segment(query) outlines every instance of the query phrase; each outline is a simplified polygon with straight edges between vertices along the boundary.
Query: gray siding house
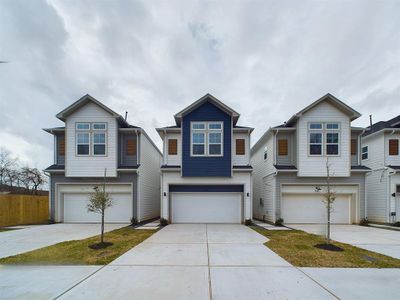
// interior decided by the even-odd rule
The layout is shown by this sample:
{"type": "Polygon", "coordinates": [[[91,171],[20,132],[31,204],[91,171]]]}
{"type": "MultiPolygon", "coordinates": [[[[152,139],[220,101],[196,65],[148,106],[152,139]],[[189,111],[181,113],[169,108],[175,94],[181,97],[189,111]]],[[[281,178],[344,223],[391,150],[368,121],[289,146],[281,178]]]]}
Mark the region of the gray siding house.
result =
{"type": "Polygon", "coordinates": [[[327,177],[327,164],[329,167],[330,181],[336,194],[332,212],[332,223],[346,224],[357,223],[366,216],[366,207],[365,174],[369,169],[361,164],[360,146],[363,129],[351,126],[352,121],[360,117],[359,113],[332,95],[327,94],[292,116],[288,121],[281,125],[269,129],[251,149],[251,164],[254,168],[253,175],[253,212],[254,218],[274,222],[281,217],[285,223],[325,223],[327,218],[323,194],[326,189],[327,177]]]}
{"type": "Polygon", "coordinates": [[[56,222],[85,223],[96,223],[100,221],[100,215],[93,213],[89,213],[86,208],[90,194],[95,186],[102,185],[104,174],[106,174],[107,190],[111,195],[113,206],[106,211],[105,222],[114,223],[129,223],[133,217],[139,222],[160,216],[160,177],[159,170],[162,154],[143,129],[129,124],[123,117],[89,95],[86,95],[56,115],[56,117],[66,123],[64,127],[47,128],[43,129],[54,136],[54,164],[43,170],[50,176],[50,215],[52,220],[56,222]]]}

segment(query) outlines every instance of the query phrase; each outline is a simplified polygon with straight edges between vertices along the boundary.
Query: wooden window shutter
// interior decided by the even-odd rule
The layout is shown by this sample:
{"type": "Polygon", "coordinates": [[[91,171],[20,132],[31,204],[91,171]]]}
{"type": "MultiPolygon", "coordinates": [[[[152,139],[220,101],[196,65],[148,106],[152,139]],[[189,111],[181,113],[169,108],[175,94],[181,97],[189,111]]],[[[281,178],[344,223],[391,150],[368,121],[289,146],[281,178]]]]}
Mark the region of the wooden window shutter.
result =
{"type": "Polygon", "coordinates": [[[168,155],[177,155],[177,139],[168,139],[168,155]]]}
{"type": "Polygon", "coordinates": [[[351,155],[357,155],[357,150],[358,146],[357,139],[351,139],[351,155]]]}
{"type": "Polygon", "coordinates": [[[245,155],[245,139],[236,139],[236,155],[245,155]]]}
{"type": "Polygon", "coordinates": [[[389,142],[389,155],[398,155],[399,153],[399,140],[397,139],[390,139],[389,142]]]}
{"type": "Polygon", "coordinates": [[[288,155],[288,140],[284,139],[280,139],[282,140],[278,140],[278,155],[280,155],[284,156],[288,155]]]}
{"type": "Polygon", "coordinates": [[[137,145],[136,140],[130,139],[126,141],[126,154],[129,155],[136,155],[137,153],[137,145]]]}
{"type": "Polygon", "coordinates": [[[58,143],[58,153],[60,156],[64,156],[65,154],[65,136],[59,136],[57,137],[58,143]]]}

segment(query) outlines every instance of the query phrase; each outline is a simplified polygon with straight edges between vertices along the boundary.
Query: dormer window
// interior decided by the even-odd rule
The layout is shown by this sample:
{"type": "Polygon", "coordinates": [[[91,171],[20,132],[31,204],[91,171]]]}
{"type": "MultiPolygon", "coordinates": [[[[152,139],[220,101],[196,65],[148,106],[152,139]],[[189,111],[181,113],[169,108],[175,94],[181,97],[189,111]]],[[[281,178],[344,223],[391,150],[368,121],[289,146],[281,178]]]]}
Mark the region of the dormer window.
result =
{"type": "Polygon", "coordinates": [[[222,156],[223,146],[222,140],[223,130],[223,122],[191,122],[191,156],[222,156]]]}

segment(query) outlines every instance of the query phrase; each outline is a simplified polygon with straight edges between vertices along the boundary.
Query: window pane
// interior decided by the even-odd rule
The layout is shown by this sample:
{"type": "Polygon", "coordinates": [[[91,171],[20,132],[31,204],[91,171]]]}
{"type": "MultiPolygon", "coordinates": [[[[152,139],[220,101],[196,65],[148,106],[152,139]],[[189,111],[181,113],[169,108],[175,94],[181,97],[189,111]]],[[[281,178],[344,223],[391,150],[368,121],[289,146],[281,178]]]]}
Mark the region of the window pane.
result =
{"type": "Polygon", "coordinates": [[[327,123],[326,125],[326,129],[336,130],[339,129],[339,124],[337,123],[327,123]]]}
{"type": "Polygon", "coordinates": [[[363,161],[364,159],[368,159],[368,153],[363,153],[362,156],[363,161]]]}
{"type": "Polygon", "coordinates": [[[88,123],[77,123],[76,126],[77,129],[80,130],[89,130],[90,128],[90,124],[88,123]]]}
{"type": "Polygon", "coordinates": [[[210,133],[209,136],[209,143],[221,143],[221,133],[210,133]]]}
{"type": "Polygon", "coordinates": [[[334,145],[327,145],[326,148],[327,155],[337,155],[338,153],[338,145],[336,144],[332,144],[334,145]]]}
{"type": "Polygon", "coordinates": [[[322,124],[320,123],[311,123],[310,125],[310,129],[322,129],[322,124]]]}
{"type": "Polygon", "coordinates": [[[310,133],[310,143],[322,143],[322,133],[310,133]]]}
{"type": "Polygon", "coordinates": [[[193,123],[192,126],[193,129],[205,129],[205,124],[203,123],[193,123]]]}
{"type": "Polygon", "coordinates": [[[366,146],[362,147],[362,153],[368,152],[368,148],[369,147],[366,146]]]}
{"type": "Polygon", "coordinates": [[[80,144],[89,144],[89,133],[79,133],[77,136],[77,143],[80,144]]]}
{"type": "Polygon", "coordinates": [[[337,133],[327,133],[327,141],[325,142],[330,143],[338,143],[339,141],[339,134],[337,133]]]}
{"type": "Polygon", "coordinates": [[[78,145],[77,148],[78,155],[88,155],[89,153],[89,145],[78,145]]]}
{"type": "Polygon", "coordinates": [[[93,125],[93,129],[98,130],[106,129],[106,124],[104,123],[94,123],[93,125]]]}
{"type": "Polygon", "coordinates": [[[310,145],[310,154],[313,155],[321,155],[322,153],[322,145],[310,145]]]}
{"type": "Polygon", "coordinates": [[[193,154],[198,155],[203,155],[204,153],[204,145],[198,144],[193,144],[193,154]]]}
{"type": "Polygon", "coordinates": [[[210,144],[209,147],[209,154],[212,155],[220,155],[221,153],[221,145],[219,144],[210,144]]]}
{"type": "Polygon", "coordinates": [[[96,144],[105,144],[105,133],[94,133],[93,136],[93,142],[96,144]]]}
{"type": "Polygon", "coordinates": [[[92,154],[97,155],[105,155],[105,145],[94,145],[94,153],[92,154]]]}
{"type": "Polygon", "coordinates": [[[199,143],[202,144],[204,143],[204,133],[193,133],[192,138],[192,143],[197,144],[199,143]]]}
{"type": "Polygon", "coordinates": [[[221,129],[222,127],[221,123],[210,123],[209,125],[209,129],[221,129]]]}

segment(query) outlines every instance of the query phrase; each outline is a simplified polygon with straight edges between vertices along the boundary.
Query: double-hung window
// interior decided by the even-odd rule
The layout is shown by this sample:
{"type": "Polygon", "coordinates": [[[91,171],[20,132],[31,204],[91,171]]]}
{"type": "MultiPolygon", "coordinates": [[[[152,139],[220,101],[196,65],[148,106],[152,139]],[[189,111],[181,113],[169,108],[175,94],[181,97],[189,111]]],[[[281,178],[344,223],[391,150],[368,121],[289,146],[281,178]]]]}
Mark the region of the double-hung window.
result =
{"type": "Polygon", "coordinates": [[[90,151],[90,123],[76,123],[76,154],[80,156],[88,156],[90,151]]]}
{"type": "Polygon", "coordinates": [[[222,146],[223,126],[222,122],[191,122],[191,156],[221,156],[223,151],[222,146]]]}
{"type": "Polygon", "coordinates": [[[93,140],[92,152],[94,156],[102,156],[106,155],[106,130],[107,128],[106,123],[94,123],[92,124],[93,128],[93,134],[92,132],[93,140]]]}
{"type": "Polygon", "coordinates": [[[368,146],[363,146],[361,150],[361,156],[362,160],[367,160],[368,158],[368,146]]]}
{"type": "Polygon", "coordinates": [[[309,126],[309,155],[316,156],[322,155],[322,147],[323,127],[322,123],[310,123],[309,126]]]}
{"type": "Polygon", "coordinates": [[[76,155],[81,156],[87,156],[91,155],[96,156],[102,156],[106,155],[107,141],[107,123],[76,123],[76,155]]]}
{"type": "Polygon", "coordinates": [[[340,128],[339,123],[326,123],[325,126],[326,132],[325,137],[326,135],[325,144],[325,151],[327,156],[335,156],[339,155],[339,138],[340,128]]]}

